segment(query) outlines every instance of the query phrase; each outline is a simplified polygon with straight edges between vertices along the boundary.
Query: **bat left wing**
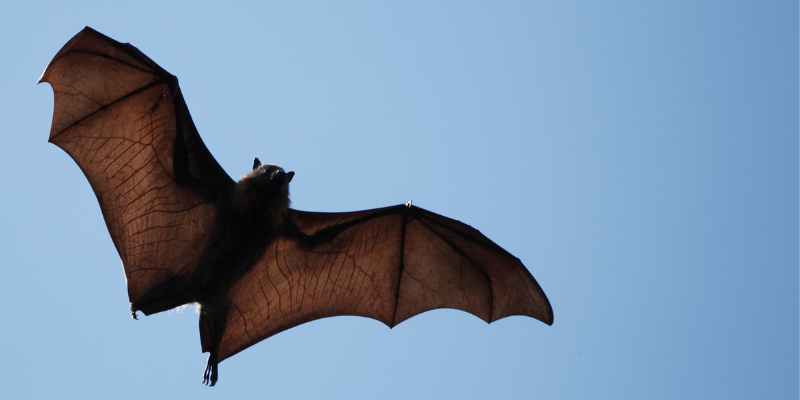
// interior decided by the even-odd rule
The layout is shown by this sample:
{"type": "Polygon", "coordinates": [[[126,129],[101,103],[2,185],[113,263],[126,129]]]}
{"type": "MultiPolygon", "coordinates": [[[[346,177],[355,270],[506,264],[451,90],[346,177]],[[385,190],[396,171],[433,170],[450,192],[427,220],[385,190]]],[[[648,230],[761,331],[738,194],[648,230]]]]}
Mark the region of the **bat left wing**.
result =
{"type": "MultiPolygon", "coordinates": [[[[349,315],[376,319],[391,327],[419,313],[438,308],[452,308],[470,312],[489,323],[511,315],[527,315],[548,324],[553,322],[552,308],[540,286],[520,261],[473,228],[460,222],[411,205],[398,206],[348,213],[315,213],[290,210],[291,223],[288,230],[269,247],[254,269],[232,288],[229,297],[229,309],[225,330],[219,346],[219,361],[275,334],[303,323],[326,317],[349,315]]],[[[201,323],[201,337],[204,352],[208,350],[209,335],[201,323]]]]}
{"type": "MultiPolygon", "coordinates": [[[[97,198],[110,234],[124,265],[130,302],[134,303],[166,280],[189,273],[211,229],[216,211],[215,197],[236,185],[214,159],[204,145],[192,121],[175,77],[163,69],[132,45],[118,42],[86,27],[62,48],[47,67],[40,81],[51,83],[55,96],[53,121],[49,140],[68,153],[85,174],[97,198]]],[[[143,310],[149,314],[181,305],[173,301],[143,310]]]]}

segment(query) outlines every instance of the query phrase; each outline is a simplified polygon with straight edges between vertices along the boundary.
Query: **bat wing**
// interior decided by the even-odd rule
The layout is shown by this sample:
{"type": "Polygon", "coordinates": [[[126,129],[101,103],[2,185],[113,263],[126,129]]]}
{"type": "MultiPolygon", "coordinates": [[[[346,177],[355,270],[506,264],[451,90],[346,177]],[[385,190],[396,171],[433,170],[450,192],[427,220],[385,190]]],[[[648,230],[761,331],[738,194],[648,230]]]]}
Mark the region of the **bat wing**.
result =
{"type": "Polygon", "coordinates": [[[134,302],[163,281],[189,272],[212,227],[216,208],[214,201],[217,194],[235,184],[210,154],[200,138],[192,121],[175,77],[164,70],[133,46],[117,42],[87,27],[67,43],[51,61],[39,82],[49,82],[55,93],[53,122],[49,140],[67,152],[84,172],[97,197],[110,234],[124,265],[130,301],[134,302]]]}
{"type": "MultiPolygon", "coordinates": [[[[451,308],[466,311],[490,323],[510,315],[526,315],[552,325],[553,313],[549,301],[534,278],[518,259],[468,225],[414,206],[399,205],[394,207],[347,213],[316,213],[291,210],[290,215],[298,232],[288,232],[270,246],[254,269],[231,289],[226,328],[220,343],[219,354],[220,361],[266,338],[302,323],[325,317],[348,315],[374,318],[392,327],[413,316],[432,309],[451,308]]],[[[205,352],[208,344],[208,335],[201,326],[201,336],[205,352]]]]}

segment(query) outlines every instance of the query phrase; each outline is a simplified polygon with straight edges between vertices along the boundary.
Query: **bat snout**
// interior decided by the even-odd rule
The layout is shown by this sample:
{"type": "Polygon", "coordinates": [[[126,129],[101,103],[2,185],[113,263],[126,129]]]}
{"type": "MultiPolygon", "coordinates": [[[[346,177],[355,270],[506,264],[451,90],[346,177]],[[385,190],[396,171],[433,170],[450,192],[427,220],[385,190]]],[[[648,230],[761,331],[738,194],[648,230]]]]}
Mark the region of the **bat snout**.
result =
{"type": "Polygon", "coordinates": [[[277,183],[284,183],[288,184],[292,179],[295,174],[293,171],[288,172],[288,173],[283,170],[279,168],[270,175],[270,180],[277,183]]]}

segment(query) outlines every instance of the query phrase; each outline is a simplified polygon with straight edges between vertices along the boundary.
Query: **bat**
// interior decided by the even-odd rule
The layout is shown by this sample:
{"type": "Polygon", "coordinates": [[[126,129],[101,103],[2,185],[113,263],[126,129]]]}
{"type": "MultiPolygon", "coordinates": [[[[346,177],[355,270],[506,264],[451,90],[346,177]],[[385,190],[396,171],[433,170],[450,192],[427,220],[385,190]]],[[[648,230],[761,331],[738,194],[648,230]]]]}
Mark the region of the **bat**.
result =
{"type": "Polygon", "coordinates": [[[86,176],[96,196],[111,237],[123,263],[132,317],[137,319],[137,312],[149,315],[191,303],[199,303],[201,347],[209,355],[202,382],[213,387],[218,380],[218,363],[254,344],[299,324],[326,317],[349,315],[373,318],[391,327],[419,313],[438,308],[453,308],[470,313],[489,323],[511,315],[531,316],[551,326],[553,310],[541,287],[519,260],[470,226],[407,203],[389,207],[342,213],[305,212],[290,208],[289,185],[295,173],[255,159],[252,171],[235,183],[207,150],[193,123],[176,78],[131,45],[120,43],[86,26],[57,53],[38,82],[49,82],[54,92],[54,114],[49,140],[69,154],[86,176]]]}

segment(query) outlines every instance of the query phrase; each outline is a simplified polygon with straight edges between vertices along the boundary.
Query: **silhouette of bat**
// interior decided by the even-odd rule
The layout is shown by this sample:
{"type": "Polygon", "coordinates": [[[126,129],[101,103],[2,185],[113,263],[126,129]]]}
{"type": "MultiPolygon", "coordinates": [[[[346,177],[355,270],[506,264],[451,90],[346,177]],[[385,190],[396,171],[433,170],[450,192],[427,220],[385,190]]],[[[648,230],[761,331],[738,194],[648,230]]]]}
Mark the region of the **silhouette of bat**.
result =
{"type": "Polygon", "coordinates": [[[203,382],[213,386],[218,378],[218,363],[244,349],[279,332],[315,319],[343,315],[371,317],[391,327],[419,313],[438,308],[461,309],[489,322],[513,315],[526,315],[552,325],[552,307],[535,279],[520,261],[470,226],[409,204],[347,213],[318,213],[290,209],[288,185],[295,173],[255,160],[252,172],[236,183],[223,170],[204,145],[192,121],[176,79],[133,46],[119,43],[87,27],[69,41],[55,56],[39,81],[51,83],[55,96],[53,121],[49,139],[72,157],[86,175],[98,199],[108,230],[124,265],[132,316],[141,310],[146,316],[192,302],[200,303],[200,333],[203,352],[210,352],[203,382]]]}

